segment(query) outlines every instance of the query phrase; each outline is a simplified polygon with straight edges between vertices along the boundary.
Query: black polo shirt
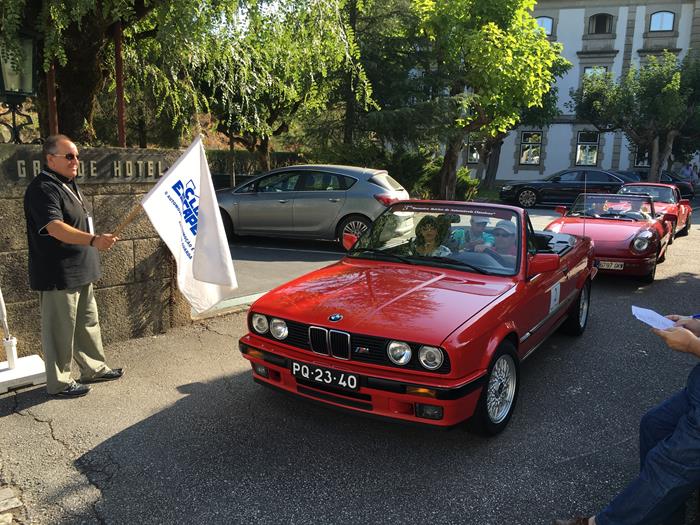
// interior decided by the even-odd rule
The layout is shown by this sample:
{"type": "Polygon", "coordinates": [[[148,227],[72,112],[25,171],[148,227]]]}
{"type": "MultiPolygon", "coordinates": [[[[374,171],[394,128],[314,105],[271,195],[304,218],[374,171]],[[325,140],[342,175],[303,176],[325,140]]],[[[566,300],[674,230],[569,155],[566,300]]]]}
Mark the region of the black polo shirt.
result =
{"type": "Polygon", "coordinates": [[[24,208],[27,227],[29,254],[29,276],[31,289],[40,291],[74,289],[98,280],[101,274],[98,250],[89,246],[64,243],[49,235],[46,226],[54,220],[62,221],[77,229],[88,232],[88,212],[83,198],[74,181],[45,168],[27,187],[24,198],[24,208]]]}

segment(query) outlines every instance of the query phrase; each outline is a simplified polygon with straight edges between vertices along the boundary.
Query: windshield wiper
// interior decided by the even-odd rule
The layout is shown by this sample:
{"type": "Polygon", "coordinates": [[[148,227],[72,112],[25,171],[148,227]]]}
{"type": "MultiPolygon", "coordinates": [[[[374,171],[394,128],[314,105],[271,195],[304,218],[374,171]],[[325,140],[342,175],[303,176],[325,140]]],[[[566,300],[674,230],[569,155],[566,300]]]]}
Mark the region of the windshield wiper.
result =
{"type": "Polygon", "coordinates": [[[357,248],[352,250],[347,254],[351,256],[363,254],[367,253],[381,256],[396,260],[408,264],[415,264],[415,262],[405,257],[386,251],[374,248],[357,248]]]}
{"type": "Polygon", "coordinates": [[[422,259],[433,261],[446,263],[455,266],[468,269],[480,274],[490,274],[489,272],[479,267],[474,266],[455,259],[449,257],[439,256],[426,256],[422,259]]]}

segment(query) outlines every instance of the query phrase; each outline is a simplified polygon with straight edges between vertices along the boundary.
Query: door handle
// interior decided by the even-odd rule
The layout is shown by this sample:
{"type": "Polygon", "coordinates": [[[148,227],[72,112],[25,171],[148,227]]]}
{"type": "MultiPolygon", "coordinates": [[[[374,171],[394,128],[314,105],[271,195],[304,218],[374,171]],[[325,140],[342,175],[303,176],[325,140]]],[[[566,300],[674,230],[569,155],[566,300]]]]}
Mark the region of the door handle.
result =
{"type": "Polygon", "coordinates": [[[280,203],[287,203],[288,201],[289,200],[281,199],[277,201],[280,203]]]}
{"type": "Polygon", "coordinates": [[[331,202],[339,202],[339,199],[337,198],[329,198],[328,200],[331,202]]]}

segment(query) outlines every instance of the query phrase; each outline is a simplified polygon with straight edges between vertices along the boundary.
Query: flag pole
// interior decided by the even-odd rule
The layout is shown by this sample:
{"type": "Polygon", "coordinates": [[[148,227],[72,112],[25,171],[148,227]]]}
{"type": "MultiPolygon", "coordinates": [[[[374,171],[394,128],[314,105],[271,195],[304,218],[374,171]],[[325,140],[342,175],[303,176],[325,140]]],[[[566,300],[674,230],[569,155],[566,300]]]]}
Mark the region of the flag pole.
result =
{"type": "Polygon", "coordinates": [[[115,229],[112,234],[115,236],[119,236],[122,231],[137,217],[142,210],[142,205],[139,203],[134,206],[130,212],[122,222],[115,229]]]}

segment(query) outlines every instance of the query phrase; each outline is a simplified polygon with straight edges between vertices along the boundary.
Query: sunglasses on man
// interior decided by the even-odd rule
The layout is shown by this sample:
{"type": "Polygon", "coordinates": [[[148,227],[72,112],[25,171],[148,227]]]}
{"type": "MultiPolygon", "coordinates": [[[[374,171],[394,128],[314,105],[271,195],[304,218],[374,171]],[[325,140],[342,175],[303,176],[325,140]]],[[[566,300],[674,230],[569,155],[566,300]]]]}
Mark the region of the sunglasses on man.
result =
{"type": "Polygon", "coordinates": [[[50,155],[64,158],[69,161],[75,160],[79,160],[81,156],[71,153],[67,153],[65,154],[48,154],[50,155]]]}

